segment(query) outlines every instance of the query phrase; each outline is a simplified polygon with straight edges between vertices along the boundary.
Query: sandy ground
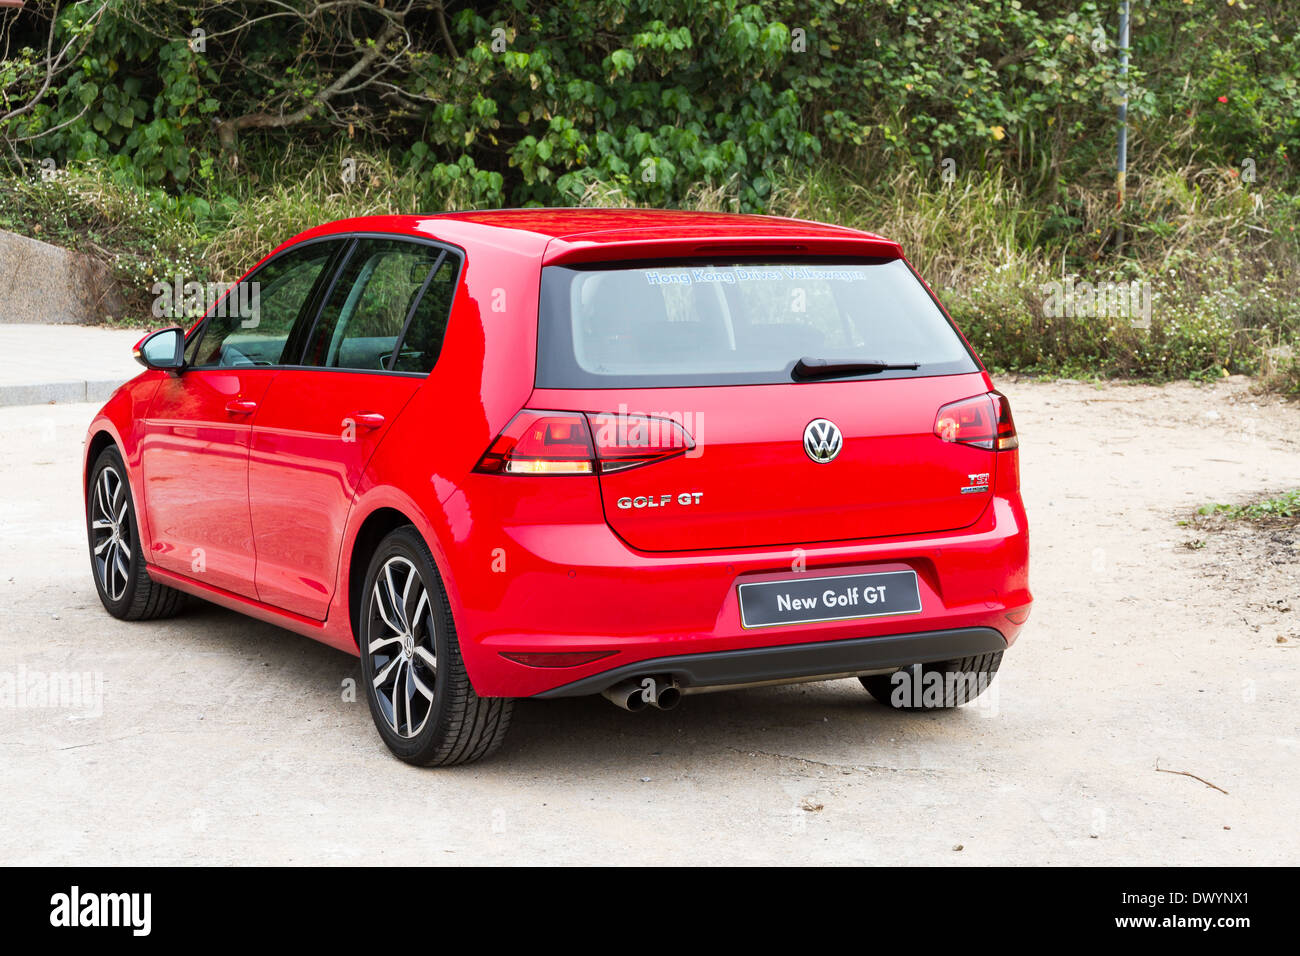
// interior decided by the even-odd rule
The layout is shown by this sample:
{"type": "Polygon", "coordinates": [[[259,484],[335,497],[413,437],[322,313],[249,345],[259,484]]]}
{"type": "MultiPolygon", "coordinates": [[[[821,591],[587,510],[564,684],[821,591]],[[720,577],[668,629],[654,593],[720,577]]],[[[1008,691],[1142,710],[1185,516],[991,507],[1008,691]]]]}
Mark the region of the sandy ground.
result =
{"type": "Polygon", "coordinates": [[[1300,567],[1295,529],[1209,531],[1179,524],[1199,503],[1239,500],[1300,485],[1300,408],[1255,395],[1236,378],[1205,387],[1005,382],[1021,430],[1024,483],[1032,530],[1034,613],[989,696],[954,713],[918,715],[889,713],[852,681],[696,696],[671,713],[626,714],[598,698],[520,704],[504,751],[488,763],[450,770],[416,770],[387,756],[363,704],[344,701],[343,684],[360,673],[354,658],[204,604],[175,621],[124,625],[102,611],[91,584],[80,516],[78,468],[88,405],[0,409],[0,675],[87,673],[88,702],[56,708],[0,702],[0,863],[612,863],[1296,864],[1300,855],[1291,834],[1300,811],[1300,567]]]}

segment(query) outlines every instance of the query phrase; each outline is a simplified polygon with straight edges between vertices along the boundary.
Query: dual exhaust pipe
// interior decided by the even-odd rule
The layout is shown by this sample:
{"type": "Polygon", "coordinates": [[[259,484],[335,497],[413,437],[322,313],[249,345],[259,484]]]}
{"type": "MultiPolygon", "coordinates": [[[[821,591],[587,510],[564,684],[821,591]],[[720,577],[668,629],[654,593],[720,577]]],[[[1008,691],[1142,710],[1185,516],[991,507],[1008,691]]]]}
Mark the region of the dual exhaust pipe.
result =
{"type": "Polygon", "coordinates": [[[652,705],[662,710],[671,710],[681,702],[682,692],[675,679],[665,676],[648,676],[628,680],[612,686],[602,691],[602,695],[619,707],[630,712],[639,712],[652,705]]]}

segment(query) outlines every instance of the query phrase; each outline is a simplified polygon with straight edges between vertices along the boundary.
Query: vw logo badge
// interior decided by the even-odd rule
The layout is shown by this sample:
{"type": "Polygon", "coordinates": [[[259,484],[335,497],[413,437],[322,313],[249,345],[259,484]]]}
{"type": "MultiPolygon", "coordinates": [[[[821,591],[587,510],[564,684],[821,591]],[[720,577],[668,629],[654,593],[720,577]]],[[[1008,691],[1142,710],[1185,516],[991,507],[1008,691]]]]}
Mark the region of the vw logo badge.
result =
{"type": "Polygon", "coordinates": [[[837,457],[842,447],[842,435],[838,427],[831,421],[824,419],[817,419],[810,422],[806,427],[803,434],[803,447],[808,457],[813,461],[819,463],[828,463],[837,457]]]}

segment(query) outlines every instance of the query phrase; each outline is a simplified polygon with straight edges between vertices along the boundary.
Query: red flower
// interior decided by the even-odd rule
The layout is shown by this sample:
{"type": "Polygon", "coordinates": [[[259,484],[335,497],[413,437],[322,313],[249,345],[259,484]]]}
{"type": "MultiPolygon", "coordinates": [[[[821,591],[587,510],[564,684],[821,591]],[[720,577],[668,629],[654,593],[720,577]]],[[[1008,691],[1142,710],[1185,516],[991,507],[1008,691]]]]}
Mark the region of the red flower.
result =
{"type": "Polygon", "coordinates": [[[1218,102],[1223,103],[1227,103],[1229,98],[1225,95],[1218,96],[1218,102]]]}

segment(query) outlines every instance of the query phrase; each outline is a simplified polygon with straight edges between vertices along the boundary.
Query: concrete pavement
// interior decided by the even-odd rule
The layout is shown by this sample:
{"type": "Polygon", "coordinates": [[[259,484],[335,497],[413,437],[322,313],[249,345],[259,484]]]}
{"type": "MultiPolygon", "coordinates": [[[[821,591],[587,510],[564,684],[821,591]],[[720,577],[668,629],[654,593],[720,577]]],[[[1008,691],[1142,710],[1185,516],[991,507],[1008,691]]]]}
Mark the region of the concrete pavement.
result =
{"type": "Polygon", "coordinates": [[[143,370],[132,358],[131,349],[144,333],[138,330],[90,326],[18,324],[0,324],[0,406],[104,401],[116,387],[143,370]]]}
{"type": "Polygon", "coordinates": [[[625,713],[600,698],[520,702],[503,751],[484,764],[422,771],[388,757],[371,724],[354,657],[200,601],[177,619],[130,624],[108,617],[92,588],[81,501],[81,451],[92,405],[0,410],[0,679],[0,864],[688,863],[1296,865],[1300,854],[1292,838],[1300,806],[1296,687],[1300,672],[1300,588],[1294,531],[1207,533],[1177,524],[1202,502],[1232,501],[1300,484],[1300,408],[1252,393],[1237,379],[1209,385],[1146,386],[1000,382],[1016,412],[1032,541],[1033,616],[988,693],[974,704],[945,714],[899,714],[875,704],[854,680],[695,696],[672,712],[625,713]]]}

